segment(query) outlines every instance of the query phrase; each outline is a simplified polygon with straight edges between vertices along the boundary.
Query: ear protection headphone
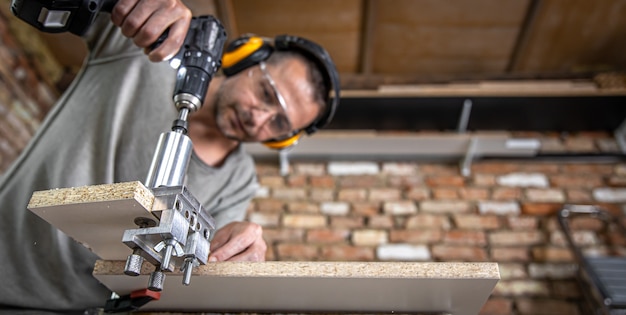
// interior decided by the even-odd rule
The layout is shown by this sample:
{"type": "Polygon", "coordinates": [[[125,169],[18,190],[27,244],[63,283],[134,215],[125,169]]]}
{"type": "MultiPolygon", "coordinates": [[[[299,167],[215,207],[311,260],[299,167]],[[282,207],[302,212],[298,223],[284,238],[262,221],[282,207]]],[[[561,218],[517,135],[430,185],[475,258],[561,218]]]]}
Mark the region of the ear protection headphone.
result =
{"type": "Polygon", "coordinates": [[[274,51],[285,51],[294,50],[304,55],[315,63],[321,72],[327,91],[334,91],[334,97],[326,96],[326,105],[324,111],[308,126],[301,130],[297,130],[285,138],[279,139],[272,139],[262,143],[269,148],[280,150],[291,147],[297,143],[299,139],[304,133],[311,134],[329,123],[333,117],[339,103],[340,93],[339,77],[335,66],[327,51],[317,44],[304,38],[290,35],[280,35],[274,38],[272,46],[271,41],[257,36],[244,36],[237,39],[227,46],[222,58],[222,71],[228,77],[236,74],[269,58],[274,51]]]}

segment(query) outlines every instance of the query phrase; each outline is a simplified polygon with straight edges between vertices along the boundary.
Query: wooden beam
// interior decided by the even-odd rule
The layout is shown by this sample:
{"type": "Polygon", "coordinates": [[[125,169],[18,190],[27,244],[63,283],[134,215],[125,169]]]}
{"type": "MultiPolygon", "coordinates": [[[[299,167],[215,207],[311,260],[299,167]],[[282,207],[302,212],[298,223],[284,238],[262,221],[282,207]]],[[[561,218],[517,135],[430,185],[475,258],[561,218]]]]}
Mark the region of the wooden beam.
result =
{"type": "Polygon", "coordinates": [[[376,42],[374,30],[376,26],[376,20],[377,2],[374,0],[363,0],[362,27],[360,41],[361,41],[360,56],[360,62],[359,66],[361,74],[368,74],[372,73],[372,63],[374,43],[376,42]]]}
{"type": "Polygon", "coordinates": [[[231,0],[216,0],[216,5],[218,14],[223,25],[227,33],[228,39],[230,41],[240,36],[236,21],[235,12],[233,4],[231,0]]]}

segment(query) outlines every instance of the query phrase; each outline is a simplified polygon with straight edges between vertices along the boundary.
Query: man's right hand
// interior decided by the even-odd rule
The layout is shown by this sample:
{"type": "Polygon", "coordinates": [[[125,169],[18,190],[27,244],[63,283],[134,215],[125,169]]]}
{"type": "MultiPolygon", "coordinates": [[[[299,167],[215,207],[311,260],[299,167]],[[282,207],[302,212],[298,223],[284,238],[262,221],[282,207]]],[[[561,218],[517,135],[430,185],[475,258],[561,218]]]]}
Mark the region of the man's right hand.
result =
{"type": "Polygon", "coordinates": [[[158,62],[168,59],[175,55],[179,50],[183,43],[191,21],[192,15],[191,10],[183,4],[181,0],[119,0],[111,12],[111,17],[114,24],[119,27],[124,35],[132,39],[137,46],[143,48],[151,61],[158,62]],[[169,33],[167,39],[156,48],[150,52],[149,48],[169,27],[169,33]]]}

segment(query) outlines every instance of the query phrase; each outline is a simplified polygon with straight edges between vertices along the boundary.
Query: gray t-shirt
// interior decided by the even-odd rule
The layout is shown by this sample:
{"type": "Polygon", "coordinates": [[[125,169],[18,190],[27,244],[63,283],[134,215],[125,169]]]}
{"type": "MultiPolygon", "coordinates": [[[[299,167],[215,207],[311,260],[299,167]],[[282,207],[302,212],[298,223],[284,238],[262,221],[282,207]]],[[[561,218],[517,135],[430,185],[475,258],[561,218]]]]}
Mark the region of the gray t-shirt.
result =
{"type": "MultiPolygon", "coordinates": [[[[171,99],[175,81],[175,71],[166,62],[153,63],[112,25],[108,14],[103,14],[85,38],[90,48],[90,53],[82,70],[48,115],[32,140],[12,166],[0,179],[0,299],[0,309],[7,307],[64,311],[103,306],[111,293],[90,275],[97,256],[26,209],[33,192],[48,189],[145,180],[160,134],[169,130],[177,114],[171,99]]],[[[208,166],[193,153],[188,170],[187,188],[206,208],[216,220],[220,227],[231,221],[244,219],[246,210],[257,186],[253,159],[239,146],[219,168],[208,166]]]]}

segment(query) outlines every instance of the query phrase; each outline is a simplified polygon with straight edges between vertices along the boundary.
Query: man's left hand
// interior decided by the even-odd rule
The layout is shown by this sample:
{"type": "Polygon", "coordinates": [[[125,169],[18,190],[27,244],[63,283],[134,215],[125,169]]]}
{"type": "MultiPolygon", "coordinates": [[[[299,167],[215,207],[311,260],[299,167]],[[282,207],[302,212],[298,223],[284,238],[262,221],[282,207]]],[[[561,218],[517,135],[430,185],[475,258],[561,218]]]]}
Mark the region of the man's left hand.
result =
{"type": "Polygon", "coordinates": [[[249,222],[231,222],[216,232],[215,236],[211,242],[211,251],[209,258],[209,262],[222,261],[264,261],[267,248],[266,244],[262,237],[262,228],[257,224],[249,222]]]}

